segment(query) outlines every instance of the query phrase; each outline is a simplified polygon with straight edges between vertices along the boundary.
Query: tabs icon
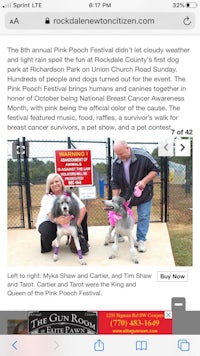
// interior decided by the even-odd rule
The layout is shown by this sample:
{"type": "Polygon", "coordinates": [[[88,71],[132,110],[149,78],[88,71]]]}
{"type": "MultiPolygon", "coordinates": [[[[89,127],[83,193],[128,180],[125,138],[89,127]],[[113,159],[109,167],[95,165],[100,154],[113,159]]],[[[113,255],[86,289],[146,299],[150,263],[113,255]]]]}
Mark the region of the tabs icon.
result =
{"type": "Polygon", "coordinates": [[[178,342],[178,348],[182,351],[190,351],[190,342],[189,342],[185,339],[179,339],[178,342]]]}

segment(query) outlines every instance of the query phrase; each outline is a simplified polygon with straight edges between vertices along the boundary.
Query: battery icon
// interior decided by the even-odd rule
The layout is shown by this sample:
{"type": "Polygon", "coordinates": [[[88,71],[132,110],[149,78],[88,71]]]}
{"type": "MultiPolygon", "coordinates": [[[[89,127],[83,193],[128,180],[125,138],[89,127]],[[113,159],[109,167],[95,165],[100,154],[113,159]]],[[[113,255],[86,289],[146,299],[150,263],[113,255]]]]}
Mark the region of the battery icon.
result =
{"type": "Polygon", "coordinates": [[[187,2],[186,5],[187,8],[196,8],[198,5],[198,3],[196,2],[187,2]]]}

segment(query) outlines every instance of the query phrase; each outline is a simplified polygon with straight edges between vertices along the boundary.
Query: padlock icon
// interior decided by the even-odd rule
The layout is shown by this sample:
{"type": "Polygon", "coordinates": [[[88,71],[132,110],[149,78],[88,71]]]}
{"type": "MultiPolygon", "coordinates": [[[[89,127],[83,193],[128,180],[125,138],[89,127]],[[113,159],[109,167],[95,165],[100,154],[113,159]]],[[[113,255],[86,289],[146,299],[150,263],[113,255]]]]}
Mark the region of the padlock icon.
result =
{"type": "Polygon", "coordinates": [[[50,20],[49,17],[46,17],[45,22],[45,24],[50,24],[50,20]]]}

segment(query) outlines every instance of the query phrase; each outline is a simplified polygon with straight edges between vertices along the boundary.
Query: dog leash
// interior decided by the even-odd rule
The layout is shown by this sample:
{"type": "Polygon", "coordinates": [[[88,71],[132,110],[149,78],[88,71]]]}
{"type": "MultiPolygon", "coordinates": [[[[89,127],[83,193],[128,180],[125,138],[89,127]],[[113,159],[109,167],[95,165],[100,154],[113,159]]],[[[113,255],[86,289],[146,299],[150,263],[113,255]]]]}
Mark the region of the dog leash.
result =
{"type": "MultiPolygon", "coordinates": [[[[137,186],[135,186],[132,193],[131,194],[129,198],[130,199],[124,199],[127,201],[128,205],[129,205],[133,196],[139,198],[141,196],[144,189],[141,189],[137,186]]],[[[131,190],[130,188],[129,186],[129,190],[131,190]]]]}

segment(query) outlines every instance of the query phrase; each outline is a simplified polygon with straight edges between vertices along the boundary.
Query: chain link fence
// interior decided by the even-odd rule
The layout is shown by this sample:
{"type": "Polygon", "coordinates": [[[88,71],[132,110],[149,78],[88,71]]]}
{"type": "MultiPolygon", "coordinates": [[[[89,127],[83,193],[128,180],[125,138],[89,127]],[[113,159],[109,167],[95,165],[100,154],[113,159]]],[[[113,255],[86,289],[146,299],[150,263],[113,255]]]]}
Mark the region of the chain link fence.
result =
{"type": "Polygon", "coordinates": [[[169,172],[168,177],[169,184],[168,185],[168,220],[170,223],[186,225],[192,224],[192,166],[190,162],[184,162],[184,164],[179,163],[175,162],[169,160],[168,164],[168,168],[169,172]]]}
{"type": "MultiPolygon", "coordinates": [[[[91,150],[93,170],[93,184],[96,189],[96,199],[89,199],[83,200],[88,210],[88,226],[108,225],[107,214],[103,209],[103,204],[101,200],[111,198],[111,192],[109,184],[111,174],[111,167],[114,154],[112,150],[113,144],[109,139],[102,141],[90,141],[82,140],[76,141],[69,138],[65,141],[61,141],[57,140],[53,141],[28,141],[28,154],[24,156],[24,149],[26,149],[27,142],[23,137],[22,141],[18,140],[8,141],[8,228],[22,228],[26,227],[31,228],[35,227],[37,217],[40,207],[41,198],[45,192],[46,176],[55,171],[55,150],[61,150],[74,149],[91,150]]],[[[133,147],[142,147],[151,153],[158,162],[161,168],[161,172],[154,182],[154,195],[151,218],[152,222],[172,221],[176,223],[191,222],[192,194],[192,172],[191,167],[185,165],[181,166],[176,166],[168,161],[157,156],[158,143],[140,143],[128,142],[133,147]]],[[[79,196],[79,190],[77,187],[72,190],[79,196]]]]}
{"type": "MultiPolygon", "coordinates": [[[[93,184],[96,189],[96,198],[92,202],[89,200],[84,200],[86,207],[93,213],[88,215],[88,225],[103,225],[107,224],[107,216],[103,209],[103,205],[101,201],[104,198],[108,198],[109,191],[108,182],[108,173],[107,169],[109,165],[108,162],[108,141],[80,142],[75,143],[68,139],[65,141],[29,141],[28,156],[28,170],[30,193],[30,200],[27,205],[26,192],[26,178],[24,173],[25,167],[25,161],[23,155],[14,153],[15,147],[20,147],[20,141],[17,140],[18,144],[12,143],[16,141],[8,141],[8,228],[20,228],[27,227],[27,222],[28,214],[31,214],[31,227],[35,227],[37,217],[40,207],[41,199],[45,192],[46,178],[48,174],[55,171],[55,150],[65,150],[72,148],[84,150],[89,149],[92,153],[93,175],[93,184]],[[30,204],[29,211],[28,211],[28,204],[30,204]]],[[[73,188],[74,192],[79,196],[79,188],[73,188]]]]}

